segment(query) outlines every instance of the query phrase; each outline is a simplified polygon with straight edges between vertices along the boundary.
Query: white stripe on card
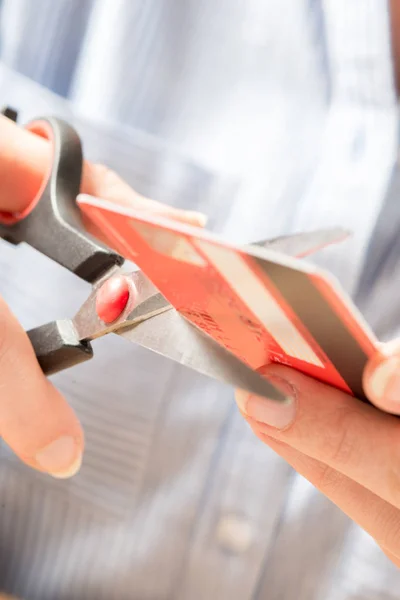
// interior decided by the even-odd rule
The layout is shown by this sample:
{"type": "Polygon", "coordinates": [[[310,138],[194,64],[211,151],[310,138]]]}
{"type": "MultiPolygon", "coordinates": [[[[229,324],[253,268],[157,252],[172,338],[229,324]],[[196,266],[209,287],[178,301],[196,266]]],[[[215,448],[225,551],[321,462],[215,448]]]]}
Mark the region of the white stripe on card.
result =
{"type": "Polygon", "coordinates": [[[206,256],[240,298],[257,318],[265,327],[268,332],[287,355],[314,365],[324,368],[323,364],[299,331],[286,315],[273,296],[251,270],[240,256],[234,251],[202,241],[196,239],[196,244],[206,256]]]}
{"type": "Polygon", "coordinates": [[[193,246],[184,236],[169,230],[162,230],[146,223],[131,220],[130,225],[145,241],[153,250],[174,259],[190,264],[196,265],[201,267],[206,266],[206,262],[201,255],[198,254],[193,246]]]}

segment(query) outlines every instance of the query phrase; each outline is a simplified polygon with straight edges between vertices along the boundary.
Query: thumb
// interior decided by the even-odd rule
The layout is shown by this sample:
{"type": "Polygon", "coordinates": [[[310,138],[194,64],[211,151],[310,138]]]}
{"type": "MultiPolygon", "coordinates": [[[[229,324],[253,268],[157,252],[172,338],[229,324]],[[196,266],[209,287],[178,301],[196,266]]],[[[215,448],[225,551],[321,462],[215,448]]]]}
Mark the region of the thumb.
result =
{"type": "Polygon", "coordinates": [[[83,444],[83,432],[74,412],[61,395],[45,377],[40,369],[28,337],[1,297],[0,299],[0,434],[6,443],[19,457],[23,462],[40,471],[48,473],[58,478],[65,478],[73,475],[79,470],[82,458],[83,444]]]}
{"type": "MultiPolygon", "coordinates": [[[[21,460],[31,467],[59,478],[70,477],[80,469],[84,444],[82,429],[73,411],[62,396],[42,373],[27,335],[4,301],[0,298],[0,435],[21,460]]],[[[4,117],[0,117],[0,211],[17,213],[25,210],[38,191],[51,156],[50,144],[45,140],[19,127],[4,117]]]]}
{"type": "Polygon", "coordinates": [[[395,414],[400,414],[400,342],[396,341],[382,346],[380,350],[369,362],[365,370],[363,380],[365,392],[372,403],[382,410],[395,414]]]}

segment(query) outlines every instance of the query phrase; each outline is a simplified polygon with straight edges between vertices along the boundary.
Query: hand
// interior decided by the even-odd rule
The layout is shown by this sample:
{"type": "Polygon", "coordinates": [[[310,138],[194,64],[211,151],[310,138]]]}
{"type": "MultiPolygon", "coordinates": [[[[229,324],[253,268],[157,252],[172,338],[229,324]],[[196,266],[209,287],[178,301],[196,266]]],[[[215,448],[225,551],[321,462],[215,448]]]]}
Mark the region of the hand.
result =
{"type": "MultiPolygon", "coordinates": [[[[396,565],[400,567],[400,419],[309,378],[291,369],[278,365],[270,365],[262,371],[292,399],[285,405],[279,405],[275,402],[248,395],[241,391],[237,391],[236,398],[241,412],[258,438],[270,447],[373,537],[385,553],[396,565]]],[[[400,347],[392,344],[382,348],[383,353],[371,360],[364,373],[364,386],[367,396],[377,407],[395,414],[400,415],[400,347]]]]}
{"type": "MultiPolygon", "coordinates": [[[[0,297],[0,434],[4,440],[25,463],[36,469],[60,478],[73,476],[80,468],[84,444],[84,437],[82,429],[75,414],[62,396],[44,376],[38,364],[27,335],[2,299],[0,297]]],[[[51,148],[48,142],[18,127],[3,117],[0,117],[0,211],[20,212],[26,208],[37,192],[51,157],[51,148]]],[[[197,225],[204,224],[204,216],[167,207],[159,203],[141,197],[113,172],[104,167],[85,162],[81,191],[109,200],[164,214],[174,219],[197,225]]]]}

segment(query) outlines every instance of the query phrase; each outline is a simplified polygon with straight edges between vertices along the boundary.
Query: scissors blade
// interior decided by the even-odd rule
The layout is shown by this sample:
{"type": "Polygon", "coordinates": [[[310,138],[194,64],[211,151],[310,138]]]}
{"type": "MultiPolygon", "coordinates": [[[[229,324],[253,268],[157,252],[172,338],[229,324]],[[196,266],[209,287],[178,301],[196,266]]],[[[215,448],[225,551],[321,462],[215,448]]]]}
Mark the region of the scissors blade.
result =
{"type": "MultiPolygon", "coordinates": [[[[170,309],[170,305],[146,276],[139,270],[132,273],[124,273],[122,267],[114,267],[107,275],[106,279],[122,273],[131,282],[137,293],[131,298],[127,307],[118,320],[108,327],[98,318],[95,308],[96,297],[99,287],[104,279],[94,285],[92,293],[74,318],[74,324],[79,336],[80,340],[92,340],[108,333],[114,332],[118,329],[130,326],[141,320],[153,316],[170,309]]],[[[343,228],[330,228],[312,232],[289,235],[259,242],[252,245],[262,247],[297,257],[302,257],[330,244],[341,241],[351,234],[343,228]]]]}
{"type": "Polygon", "coordinates": [[[80,341],[91,341],[112,332],[116,333],[121,329],[132,326],[161,313],[173,309],[171,305],[146,276],[140,270],[129,273],[124,272],[122,268],[118,267],[113,269],[109,275],[94,286],[92,292],[73,319],[74,326],[80,341]],[[96,300],[99,289],[105,280],[122,274],[132,289],[127,305],[118,319],[107,325],[98,317],[96,309],[96,300]]]}
{"type": "Polygon", "coordinates": [[[282,236],[269,240],[260,241],[254,244],[275,251],[299,258],[307,256],[329,245],[340,242],[349,237],[350,232],[343,228],[337,227],[302,233],[298,233],[290,235],[282,236]]]}
{"type": "MultiPolygon", "coordinates": [[[[74,325],[80,340],[91,340],[112,332],[116,333],[129,340],[211,378],[258,395],[283,402],[286,398],[268,381],[215,341],[181,316],[142,272],[124,273],[122,267],[116,267],[107,277],[123,274],[137,291],[131,295],[127,306],[119,318],[108,326],[98,318],[95,305],[97,293],[102,280],[95,285],[91,294],[74,318],[74,325]]],[[[345,229],[333,228],[307,233],[284,236],[255,244],[293,256],[304,256],[320,248],[343,239],[349,235],[345,229]]]]}
{"type": "Polygon", "coordinates": [[[190,323],[175,310],[171,309],[149,319],[143,321],[131,328],[118,331],[117,333],[126,339],[163,356],[208,377],[229,385],[235,388],[239,388],[257,395],[281,402],[285,402],[285,396],[274,387],[270,382],[233,355],[207,335],[202,332],[190,323]]]}
{"type": "Polygon", "coordinates": [[[136,287],[136,293],[132,295],[125,310],[119,319],[108,326],[98,318],[95,307],[96,296],[100,283],[93,289],[92,293],[76,315],[73,322],[80,340],[92,340],[111,332],[116,333],[128,340],[194,370],[199,373],[226,384],[272,400],[284,402],[286,397],[274,387],[271,383],[185,319],[172,306],[158,291],[141,271],[126,274],[120,268],[113,271],[113,276],[123,274],[136,287]]]}

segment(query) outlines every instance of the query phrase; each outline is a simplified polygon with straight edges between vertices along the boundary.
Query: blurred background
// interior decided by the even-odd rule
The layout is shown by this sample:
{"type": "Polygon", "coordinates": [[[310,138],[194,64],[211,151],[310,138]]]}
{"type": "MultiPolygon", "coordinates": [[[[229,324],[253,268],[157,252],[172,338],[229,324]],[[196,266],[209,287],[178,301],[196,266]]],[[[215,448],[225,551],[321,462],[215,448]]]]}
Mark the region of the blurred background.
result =
{"type": "MultiPolygon", "coordinates": [[[[344,226],[354,232],[352,238],[312,259],[338,277],[381,339],[393,337],[399,329],[397,280],[399,213],[397,199],[398,112],[393,49],[400,49],[400,36],[390,37],[400,24],[399,1],[377,0],[0,0],[0,102],[19,109],[22,122],[40,115],[56,114],[69,120],[81,133],[86,157],[112,167],[142,194],[175,205],[207,213],[209,228],[238,243],[330,226],[344,226]]],[[[253,436],[234,407],[232,391],[206,381],[116,338],[98,341],[95,360],[55,379],[81,418],[88,441],[83,471],[69,483],[51,481],[24,468],[2,444],[0,448],[0,587],[29,600],[148,600],[395,600],[400,584],[398,576],[369,537],[253,436]]],[[[0,255],[0,290],[26,328],[71,313],[87,292],[83,284],[25,248],[16,250],[2,243],[0,255]]]]}

